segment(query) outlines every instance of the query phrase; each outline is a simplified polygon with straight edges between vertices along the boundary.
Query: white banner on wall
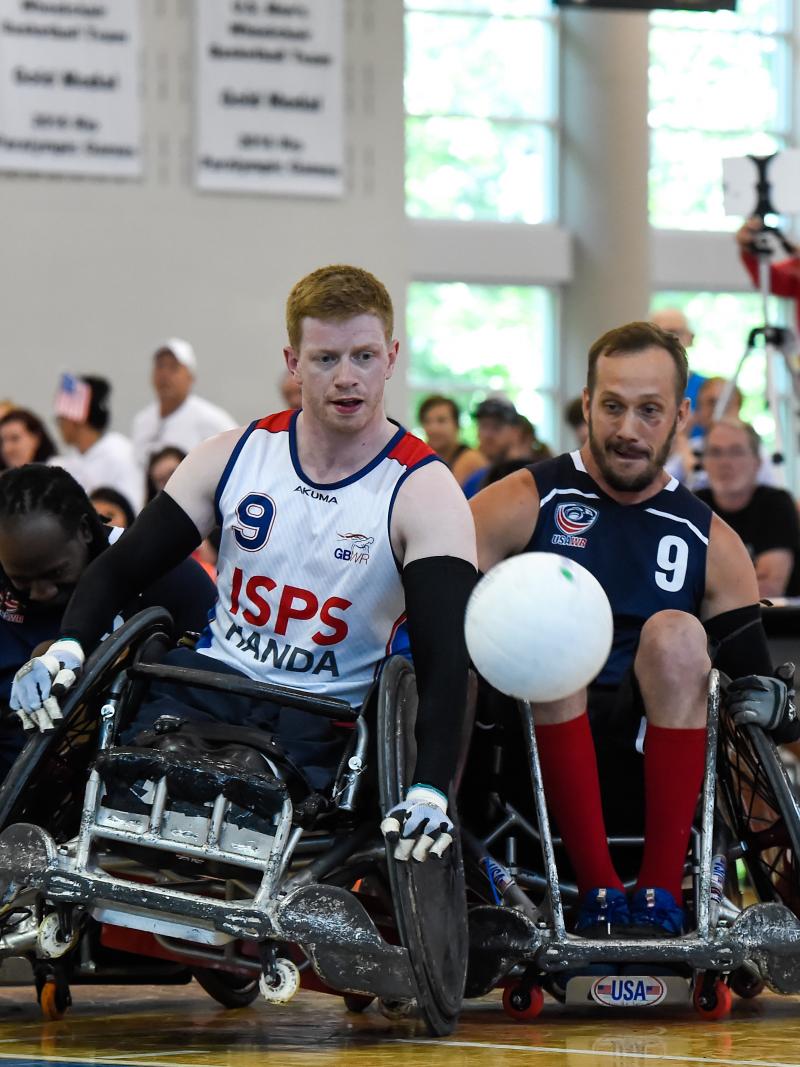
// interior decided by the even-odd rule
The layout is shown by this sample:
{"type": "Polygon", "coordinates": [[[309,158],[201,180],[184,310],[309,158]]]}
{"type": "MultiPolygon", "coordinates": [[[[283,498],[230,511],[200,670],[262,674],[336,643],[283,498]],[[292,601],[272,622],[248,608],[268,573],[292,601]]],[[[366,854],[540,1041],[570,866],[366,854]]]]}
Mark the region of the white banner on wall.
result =
{"type": "Polygon", "coordinates": [[[343,191],[343,0],[308,0],[278,3],[265,0],[197,0],[196,121],[196,184],[201,189],[311,196],[340,196],[343,191]]]}
{"type": "Polygon", "coordinates": [[[0,0],[0,171],[118,177],[138,176],[141,172],[137,59],[138,39],[138,0],[0,0]]]}

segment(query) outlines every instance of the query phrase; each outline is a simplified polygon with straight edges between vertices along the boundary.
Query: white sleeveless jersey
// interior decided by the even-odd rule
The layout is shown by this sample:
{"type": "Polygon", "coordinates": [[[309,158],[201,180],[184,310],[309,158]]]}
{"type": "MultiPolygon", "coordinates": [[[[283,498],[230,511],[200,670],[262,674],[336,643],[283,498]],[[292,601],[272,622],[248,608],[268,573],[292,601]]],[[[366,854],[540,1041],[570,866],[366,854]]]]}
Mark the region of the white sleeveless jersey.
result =
{"type": "Polygon", "coordinates": [[[361,705],[383,659],[391,653],[406,651],[404,596],[399,566],[392,551],[389,535],[392,507],[401,484],[413,470],[438,458],[427,445],[401,428],[379,455],[355,475],[330,485],[313,484],[300,468],[296,440],[296,412],[286,411],[251,424],[232,453],[216,491],[217,519],[222,532],[218,576],[218,600],[196,651],[232,666],[250,677],[344,699],[356,706],[361,705]]]}

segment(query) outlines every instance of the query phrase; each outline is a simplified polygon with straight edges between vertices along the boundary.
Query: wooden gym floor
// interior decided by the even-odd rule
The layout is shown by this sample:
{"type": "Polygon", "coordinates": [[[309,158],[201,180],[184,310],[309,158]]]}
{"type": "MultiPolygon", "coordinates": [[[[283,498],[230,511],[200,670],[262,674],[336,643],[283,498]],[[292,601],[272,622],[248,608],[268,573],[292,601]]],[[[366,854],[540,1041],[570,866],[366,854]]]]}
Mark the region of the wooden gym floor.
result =
{"type": "Polygon", "coordinates": [[[301,990],[290,1006],[275,1007],[258,1000],[249,1008],[226,1012],[193,983],[182,987],[73,987],[74,1005],[61,1022],[43,1022],[31,987],[0,988],[0,1067],[52,1064],[131,1065],[138,1067],[351,1067],[397,1064],[406,1067],[652,1067],[687,1064],[734,1067],[800,1067],[800,999],[765,994],[753,1001],[734,1000],[733,1014],[725,1021],[702,1021],[688,1009],[582,1013],[559,1006],[547,997],[543,1015],[534,1023],[518,1024],[505,1018],[497,994],[468,1004],[456,1032],[447,1039],[430,1039],[415,1022],[390,1023],[372,1007],[362,1016],[346,1013],[339,998],[301,990]]]}

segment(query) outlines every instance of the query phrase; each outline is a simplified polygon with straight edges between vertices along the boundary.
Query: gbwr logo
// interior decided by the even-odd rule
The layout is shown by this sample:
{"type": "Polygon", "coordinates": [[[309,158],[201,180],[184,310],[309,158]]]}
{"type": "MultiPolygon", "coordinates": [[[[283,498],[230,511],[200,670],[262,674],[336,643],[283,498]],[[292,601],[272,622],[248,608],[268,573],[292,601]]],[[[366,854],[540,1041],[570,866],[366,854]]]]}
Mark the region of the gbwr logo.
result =
{"type": "Polygon", "coordinates": [[[337,534],[339,539],[347,543],[347,547],[338,546],[334,551],[335,558],[355,563],[368,563],[370,547],[374,544],[374,538],[360,533],[337,534]]]}

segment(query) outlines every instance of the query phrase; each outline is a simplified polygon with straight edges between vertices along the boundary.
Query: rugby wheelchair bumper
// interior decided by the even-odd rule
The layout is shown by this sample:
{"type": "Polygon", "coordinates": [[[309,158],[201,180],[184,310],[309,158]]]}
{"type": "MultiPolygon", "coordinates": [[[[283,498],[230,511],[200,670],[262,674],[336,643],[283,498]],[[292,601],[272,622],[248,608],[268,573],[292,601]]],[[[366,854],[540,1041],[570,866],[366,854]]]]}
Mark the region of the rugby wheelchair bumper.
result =
{"type": "Polygon", "coordinates": [[[362,714],[343,702],[225,674],[144,661],[164,645],[171,621],[161,609],[148,609],[108,638],[90,659],[83,680],[65,703],[63,725],[52,735],[32,737],[0,794],[0,956],[59,957],[74,946],[87,917],[98,923],[146,932],[175,949],[176,958],[210,960],[216,968],[275,976],[275,963],[307,958],[322,981],[332,989],[399,1001],[415,999],[431,1033],[448,1033],[455,1024],[463,991],[467,951],[466,910],[460,852],[419,865],[395,863],[378,834],[378,809],[363,780],[369,759],[376,759],[382,804],[399,799],[407,785],[405,753],[417,703],[412,668],[404,659],[386,662],[370,714],[362,714]],[[264,758],[261,774],[245,773],[212,752],[196,757],[185,748],[120,746],[116,740],[153,678],[269,700],[347,725],[342,763],[321,823],[307,813],[274,761],[264,758]],[[57,758],[71,726],[91,753],[82,757],[89,774],[82,803],[54,798],[54,816],[42,817],[42,802],[31,795],[56,751],[57,758]],[[401,944],[393,944],[382,937],[386,908],[377,907],[377,921],[368,911],[370,896],[353,891],[362,877],[385,887],[401,944]],[[131,810],[116,802],[115,784],[147,783],[142,805],[131,810]],[[362,816],[354,815],[364,792],[372,803],[362,816]],[[179,877],[189,870],[203,871],[202,877],[179,877]],[[427,904],[420,907],[420,886],[425,887],[427,904]],[[211,890],[195,892],[205,879],[211,890]],[[374,719],[374,744],[367,748],[374,719]]]}

